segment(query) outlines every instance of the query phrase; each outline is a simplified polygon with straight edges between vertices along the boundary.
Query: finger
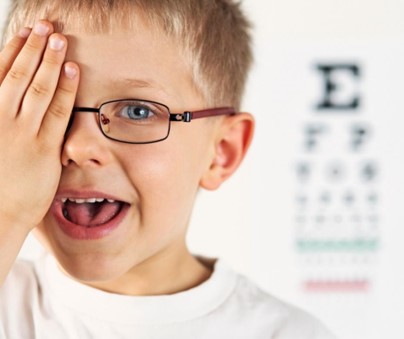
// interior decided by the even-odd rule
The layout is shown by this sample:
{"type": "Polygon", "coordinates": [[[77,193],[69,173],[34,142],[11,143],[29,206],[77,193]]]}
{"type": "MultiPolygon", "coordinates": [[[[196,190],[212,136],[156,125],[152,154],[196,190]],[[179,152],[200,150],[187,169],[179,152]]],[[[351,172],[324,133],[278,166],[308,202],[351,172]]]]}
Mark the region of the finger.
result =
{"type": "Polygon", "coordinates": [[[31,30],[30,28],[25,27],[15,36],[11,40],[4,48],[0,53],[0,87],[6,75],[9,71],[15,59],[20,52],[30,34],[31,30]]]}
{"type": "Polygon", "coordinates": [[[79,68],[76,64],[69,62],[65,64],[61,73],[60,78],[55,94],[47,112],[43,119],[38,135],[39,139],[48,144],[62,143],[66,129],[68,124],[75,100],[79,82],[79,68]]]}
{"type": "Polygon", "coordinates": [[[53,31],[53,27],[49,22],[41,21],[36,24],[26,43],[18,55],[6,76],[2,84],[0,94],[0,107],[14,115],[18,115],[20,104],[25,93],[37,69],[47,42],[47,36],[53,31]]]}
{"type": "Polygon", "coordinates": [[[24,119],[28,118],[32,127],[38,130],[43,118],[43,117],[49,106],[55,93],[64,60],[66,53],[67,40],[62,34],[54,34],[49,37],[48,44],[41,63],[25,95],[20,111],[19,118],[24,119]]]}

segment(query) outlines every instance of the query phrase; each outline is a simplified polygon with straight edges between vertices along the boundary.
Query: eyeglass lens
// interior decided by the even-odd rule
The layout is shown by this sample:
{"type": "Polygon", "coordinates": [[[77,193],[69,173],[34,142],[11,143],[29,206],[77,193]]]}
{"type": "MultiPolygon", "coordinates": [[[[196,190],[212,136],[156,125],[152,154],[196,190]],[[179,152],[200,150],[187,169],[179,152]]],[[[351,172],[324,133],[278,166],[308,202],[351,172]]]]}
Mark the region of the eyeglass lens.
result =
{"type": "Polygon", "coordinates": [[[153,102],[134,100],[121,100],[104,103],[100,108],[100,126],[105,136],[112,139],[126,142],[143,143],[153,142],[163,140],[168,136],[170,125],[170,113],[168,108],[164,105],[153,102]]]}

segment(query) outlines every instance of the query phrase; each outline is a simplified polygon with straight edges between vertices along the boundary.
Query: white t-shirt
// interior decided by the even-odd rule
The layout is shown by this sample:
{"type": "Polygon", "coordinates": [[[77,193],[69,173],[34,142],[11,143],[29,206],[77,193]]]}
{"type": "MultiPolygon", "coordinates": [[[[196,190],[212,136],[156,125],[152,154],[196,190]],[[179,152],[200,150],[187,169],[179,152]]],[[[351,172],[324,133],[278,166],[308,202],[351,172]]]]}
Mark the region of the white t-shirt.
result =
{"type": "Polygon", "coordinates": [[[220,260],[216,262],[213,273],[209,279],[195,288],[172,295],[156,296],[127,296],[114,294],[95,289],[75,281],[62,273],[53,257],[47,255],[36,262],[17,261],[0,290],[0,337],[10,339],[36,338],[41,339],[84,339],[88,338],[107,339],[123,338],[144,339],[288,339],[329,339],[333,338],[319,321],[300,310],[284,303],[262,291],[245,277],[236,273],[230,269],[220,260]]]}

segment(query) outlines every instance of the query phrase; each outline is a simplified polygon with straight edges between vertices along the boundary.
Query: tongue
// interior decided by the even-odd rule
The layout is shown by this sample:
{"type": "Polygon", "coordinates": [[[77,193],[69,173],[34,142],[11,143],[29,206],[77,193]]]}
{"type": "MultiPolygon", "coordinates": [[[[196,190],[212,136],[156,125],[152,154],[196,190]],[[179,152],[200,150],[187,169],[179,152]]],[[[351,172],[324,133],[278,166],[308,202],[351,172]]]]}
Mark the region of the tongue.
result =
{"type": "Polygon", "coordinates": [[[119,212],[121,207],[121,203],[117,202],[109,203],[110,202],[94,203],[85,203],[79,204],[72,202],[67,201],[65,205],[65,214],[66,218],[76,224],[83,226],[89,227],[94,226],[101,225],[106,223],[115,217],[119,212]]]}

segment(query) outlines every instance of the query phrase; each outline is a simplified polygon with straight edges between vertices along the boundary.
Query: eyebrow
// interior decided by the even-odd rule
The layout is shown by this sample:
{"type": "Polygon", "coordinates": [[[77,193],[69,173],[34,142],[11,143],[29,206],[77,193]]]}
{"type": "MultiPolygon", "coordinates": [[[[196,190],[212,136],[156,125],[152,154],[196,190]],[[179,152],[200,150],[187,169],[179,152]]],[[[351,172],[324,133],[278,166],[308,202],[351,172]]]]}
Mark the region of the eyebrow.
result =
{"type": "Polygon", "coordinates": [[[172,96],[165,88],[156,82],[152,80],[147,79],[131,78],[118,78],[116,79],[112,79],[110,85],[111,85],[115,88],[123,88],[121,87],[129,88],[133,88],[142,89],[140,88],[150,89],[154,90],[156,93],[160,93],[164,98],[168,98],[172,96]]]}
{"type": "Polygon", "coordinates": [[[163,87],[150,80],[142,79],[128,78],[125,78],[121,79],[116,79],[111,81],[114,86],[121,85],[129,86],[139,88],[153,88],[157,89],[162,90],[164,91],[163,87]]]}

